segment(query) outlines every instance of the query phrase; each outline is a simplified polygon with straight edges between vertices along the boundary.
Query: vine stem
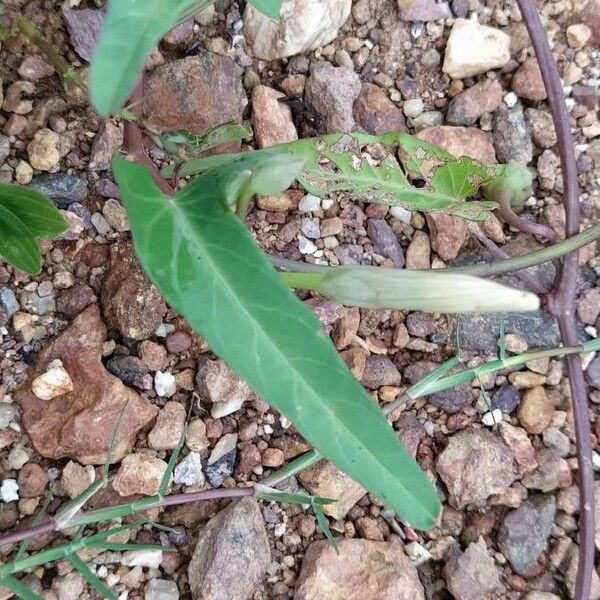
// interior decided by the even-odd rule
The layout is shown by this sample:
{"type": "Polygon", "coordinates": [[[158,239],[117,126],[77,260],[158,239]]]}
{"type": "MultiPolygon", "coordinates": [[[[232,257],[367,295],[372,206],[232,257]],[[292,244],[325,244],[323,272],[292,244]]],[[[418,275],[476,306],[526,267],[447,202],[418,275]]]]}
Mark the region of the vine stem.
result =
{"type": "MultiPolygon", "coordinates": [[[[495,276],[535,266],[561,257],[600,238],[600,224],[596,224],[584,231],[546,248],[519,256],[507,258],[490,263],[483,263],[461,267],[453,267],[443,270],[444,273],[458,273],[479,276],[495,276]]],[[[326,266],[291,260],[274,256],[268,256],[274,266],[296,273],[317,272],[330,273],[335,267],[326,266]]],[[[431,270],[422,270],[429,273],[431,270]]]]}
{"type": "MultiPolygon", "coordinates": [[[[533,0],[517,0],[534,48],[546,90],[557,134],[564,188],[563,199],[566,219],[565,234],[567,238],[579,234],[580,222],[579,190],[572,132],[559,73],[547,40],[546,34],[533,0]]],[[[579,557],[574,596],[575,600],[587,600],[590,596],[595,551],[594,534],[595,533],[592,448],[585,384],[579,355],[566,356],[566,361],[573,407],[579,473],[580,531],[579,557]]],[[[564,258],[559,279],[549,298],[548,309],[557,319],[564,345],[578,345],[578,337],[575,318],[575,298],[580,254],[575,249],[564,258]]]]}
{"type": "MultiPolygon", "coordinates": [[[[133,158],[137,162],[145,165],[149,170],[157,186],[167,195],[173,195],[175,191],[174,187],[161,175],[160,171],[154,163],[148,156],[144,147],[143,134],[141,129],[137,122],[127,119],[124,123],[124,141],[123,146],[129,157],[133,158]]],[[[145,78],[143,71],[134,90],[128,101],[131,107],[131,111],[137,120],[142,117],[142,107],[145,78]]]]}
{"type": "MultiPolygon", "coordinates": [[[[152,508],[160,508],[193,502],[220,499],[228,499],[254,495],[256,490],[252,487],[227,489],[223,488],[213,489],[192,493],[183,493],[160,497],[156,497],[154,502],[149,497],[144,505],[145,510],[152,508]]],[[[19,542],[26,539],[59,531],[59,524],[53,517],[47,517],[50,521],[37,526],[9,533],[0,537],[0,546],[19,542]]],[[[106,509],[97,509],[79,514],[70,526],[77,526],[97,522],[104,519],[95,516],[106,509]]],[[[110,511],[114,512],[121,508],[133,507],[132,503],[128,503],[110,507],[110,511]]],[[[136,510],[132,510],[130,514],[135,514],[136,510]]]]}
{"type": "MultiPolygon", "coordinates": [[[[504,250],[499,247],[490,239],[486,236],[477,223],[473,222],[467,223],[467,228],[492,255],[497,258],[503,260],[510,260],[509,256],[504,250]]],[[[542,287],[535,278],[533,278],[527,271],[518,271],[516,274],[524,283],[528,285],[530,289],[538,294],[544,294],[547,290],[542,287]]]]}

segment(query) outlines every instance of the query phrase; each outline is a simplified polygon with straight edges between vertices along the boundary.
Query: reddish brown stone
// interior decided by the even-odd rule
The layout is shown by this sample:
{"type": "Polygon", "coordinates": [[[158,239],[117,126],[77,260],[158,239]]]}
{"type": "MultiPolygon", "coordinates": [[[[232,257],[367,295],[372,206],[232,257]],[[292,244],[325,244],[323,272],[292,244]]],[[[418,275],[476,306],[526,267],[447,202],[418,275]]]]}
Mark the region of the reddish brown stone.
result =
{"type": "Polygon", "coordinates": [[[155,331],[161,323],[167,309],[159,293],[151,283],[141,269],[130,245],[114,247],[111,257],[111,267],[106,276],[103,285],[101,298],[105,318],[109,327],[119,332],[126,337],[138,340],[148,339],[155,331]]]}
{"type": "Polygon", "coordinates": [[[382,88],[377,85],[369,83],[365,83],[362,87],[361,92],[354,104],[354,116],[356,121],[363,129],[369,133],[378,135],[390,131],[407,131],[405,119],[401,109],[396,106],[388,97],[382,88]]]}
{"type": "MultiPolygon", "coordinates": [[[[230,120],[240,121],[247,101],[241,82],[241,70],[232,59],[201,50],[198,55],[170,62],[157,68],[148,79],[145,87],[144,110],[147,125],[156,130],[171,130],[183,129],[199,134],[214,126],[230,120]]],[[[227,146],[233,149],[240,147],[238,142],[227,146]]]]}
{"type": "Polygon", "coordinates": [[[291,108],[279,99],[285,98],[284,94],[266,86],[259,85],[254,88],[252,95],[252,122],[254,127],[255,137],[259,148],[269,147],[276,144],[289,142],[299,139],[292,118],[291,108]]]}
{"type": "Polygon", "coordinates": [[[529,57],[523,63],[514,75],[512,81],[512,87],[513,91],[523,98],[534,101],[540,101],[545,99],[547,95],[537,60],[535,57],[529,57]]]}
{"type": "Polygon", "coordinates": [[[418,138],[437,145],[441,147],[452,154],[457,157],[466,156],[479,160],[485,163],[492,164],[497,162],[491,134],[472,127],[435,126],[424,129],[417,134],[418,138]]]}
{"type": "Polygon", "coordinates": [[[330,600],[423,600],[425,595],[416,570],[395,538],[387,542],[370,541],[359,539],[338,539],[339,553],[326,541],[322,540],[313,543],[309,546],[302,564],[302,569],[297,582],[294,596],[295,600],[325,599],[330,600]]]}
{"type": "Polygon", "coordinates": [[[430,231],[431,246],[442,260],[451,260],[455,258],[468,238],[469,234],[464,220],[440,211],[426,214],[427,223],[430,231]]]}
{"type": "Polygon", "coordinates": [[[73,318],[85,308],[96,301],[96,297],[91,287],[82,283],[78,283],[72,287],[60,291],[57,297],[56,304],[57,311],[64,314],[69,318],[73,318]]]}
{"type": "Polygon", "coordinates": [[[138,432],[156,416],[157,409],[107,371],[101,361],[103,343],[106,337],[106,329],[101,320],[98,305],[91,305],[82,312],[67,329],[51,342],[40,352],[27,380],[15,393],[15,399],[21,403],[23,423],[36,451],[47,458],[59,459],[68,457],[85,464],[102,464],[106,458],[106,452],[116,423],[123,413],[112,457],[114,461],[120,460],[131,448],[138,432]],[[31,390],[32,381],[46,370],[49,363],[59,358],[72,379],[74,387],[73,391],[48,401],[41,400],[35,396],[31,390]]]}
{"type": "Polygon", "coordinates": [[[95,242],[91,242],[82,249],[79,257],[80,261],[85,265],[90,268],[102,266],[108,263],[109,259],[109,247],[95,242]]]}
{"type": "Polygon", "coordinates": [[[44,469],[39,464],[33,463],[27,463],[20,471],[18,475],[19,493],[22,498],[32,498],[40,496],[43,494],[48,482],[48,477],[44,469]]]}
{"type": "Polygon", "coordinates": [[[448,108],[446,118],[447,122],[456,125],[473,125],[479,117],[486,113],[492,113],[501,105],[503,92],[500,83],[496,80],[485,80],[469,88],[452,99],[448,108]]]}

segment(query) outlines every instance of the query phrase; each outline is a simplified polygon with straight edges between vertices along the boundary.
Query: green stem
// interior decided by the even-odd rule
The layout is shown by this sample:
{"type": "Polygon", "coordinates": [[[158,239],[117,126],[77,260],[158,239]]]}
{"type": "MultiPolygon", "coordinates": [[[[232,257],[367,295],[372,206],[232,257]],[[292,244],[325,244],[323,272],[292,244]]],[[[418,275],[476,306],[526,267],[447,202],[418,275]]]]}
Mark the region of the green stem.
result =
{"type": "Polygon", "coordinates": [[[600,350],[600,337],[577,346],[551,348],[526,352],[506,358],[489,361],[478,366],[437,380],[423,386],[419,381],[405,392],[406,400],[401,398],[387,405],[386,409],[394,410],[408,400],[413,400],[420,397],[449,389],[477,378],[483,378],[497,371],[522,365],[527,362],[540,359],[592,352],[600,350]]]}
{"type": "MultiPolygon", "coordinates": [[[[600,238],[600,224],[596,224],[583,232],[541,250],[495,262],[490,264],[486,263],[461,267],[444,269],[443,273],[458,273],[476,276],[494,276],[538,265],[559,258],[600,238]]],[[[273,265],[279,268],[289,269],[296,272],[327,273],[336,268],[291,260],[272,256],[268,256],[273,265]]]]}
{"type": "Polygon", "coordinates": [[[283,481],[296,474],[308,468],[318,462],[322,457],[318,451],[313,449],[294,459],[283,467],[272,473],[261,481],[260,484],[268,487],[274,487],[283,481]]]}
{"type": "Polygon", "coordinates": [[[280,275],[284,283],[291,288],[311,290],[311,291],[320,292],[323,282],[328,276],[328,272],[304,272],[297,271],[293,272],[281,272],[280,275]]]}
{"type": "Polygon", "coordinates": [[[576,235],[541,250],[489,264],[481,264],[464,267],[447,269],[445,272],[450,272],[461,273],[478,276],[494,276],[538,265],[553,260],[557,259],[600,238],[600,224],[596,224],[586,230],[576,235]]]}

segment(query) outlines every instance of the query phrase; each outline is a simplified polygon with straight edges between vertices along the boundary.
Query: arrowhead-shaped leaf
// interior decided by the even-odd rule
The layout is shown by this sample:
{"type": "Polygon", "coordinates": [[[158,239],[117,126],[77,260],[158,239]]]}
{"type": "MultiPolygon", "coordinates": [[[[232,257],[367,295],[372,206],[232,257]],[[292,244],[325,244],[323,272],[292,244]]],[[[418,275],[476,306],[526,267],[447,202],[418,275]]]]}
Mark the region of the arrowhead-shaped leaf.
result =
{"type": "MultiPolygon", "coordinates": [[[[286,287],[239,219],[232,213],[224,192],[227,182],[235,180],[249,165],[236,163],[205,173],[172,197],[167,197],[157,188],[145,167],[115,159],[114,170],[131,222],[137,254],[145,270],[167,299],[209,343],[210,347],[275,408],[292,420],[303,436],[325,456],[393,508],[416,528],[427,529],[433,525],[439,511],[439,503],[435,489],[404,447],[376,405],[349,371],[322,330],[318,320],[286,287]]],[[[264,157],[261,166],[268,170],[268,159],[264,157]]],[[[290,164],[301,164],[293,155],[290,164]]],[[[252,188],[260,194],[261,190],[256,183],[252,188]]]]}
{"type": "Polygon", "coordinates": [[[182,14],[191,7],[199,3],[198,0],[109,0],[107,11],[100,38],[93,53],[90,75],[90,92],[92,103],[100,115],[106,116],[119,109],[134,87],[146,59],[160,39],[177,24],[182,14]]]}

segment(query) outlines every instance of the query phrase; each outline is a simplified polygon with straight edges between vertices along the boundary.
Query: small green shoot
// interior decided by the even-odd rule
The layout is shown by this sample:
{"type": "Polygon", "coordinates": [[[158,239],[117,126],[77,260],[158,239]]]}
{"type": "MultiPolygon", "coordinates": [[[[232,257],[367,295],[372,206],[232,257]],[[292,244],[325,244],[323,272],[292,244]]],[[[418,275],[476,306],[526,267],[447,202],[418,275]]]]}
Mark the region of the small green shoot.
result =
{"type": "Polygon", "coordinates": [[[333,547],[339,552],[337,542],[329,527],[329,523],[323,512],[321,506],[334,503],[337,500],[327,498],[310,496],[306,494],[286,493],[261,484],[256,484],[255,488],[257,493],[257,497],[263,500],[283,503],[298,504],[312,508],[320,528],[333,547]]]}
{"type": "Polygon", "coordinates": [[[217,126],[209,130],[202,135],[192,134],[183,130],[172,133],[166,133],[159,137],[157,141],[164,150],[180,160],[183,161],[198,157],[203,153],[211,149],[221,145],[246,139],[251,138],[253,134],[252,129],[246,124],[240,124],[234,121],[230,121],[217,126]]]}

